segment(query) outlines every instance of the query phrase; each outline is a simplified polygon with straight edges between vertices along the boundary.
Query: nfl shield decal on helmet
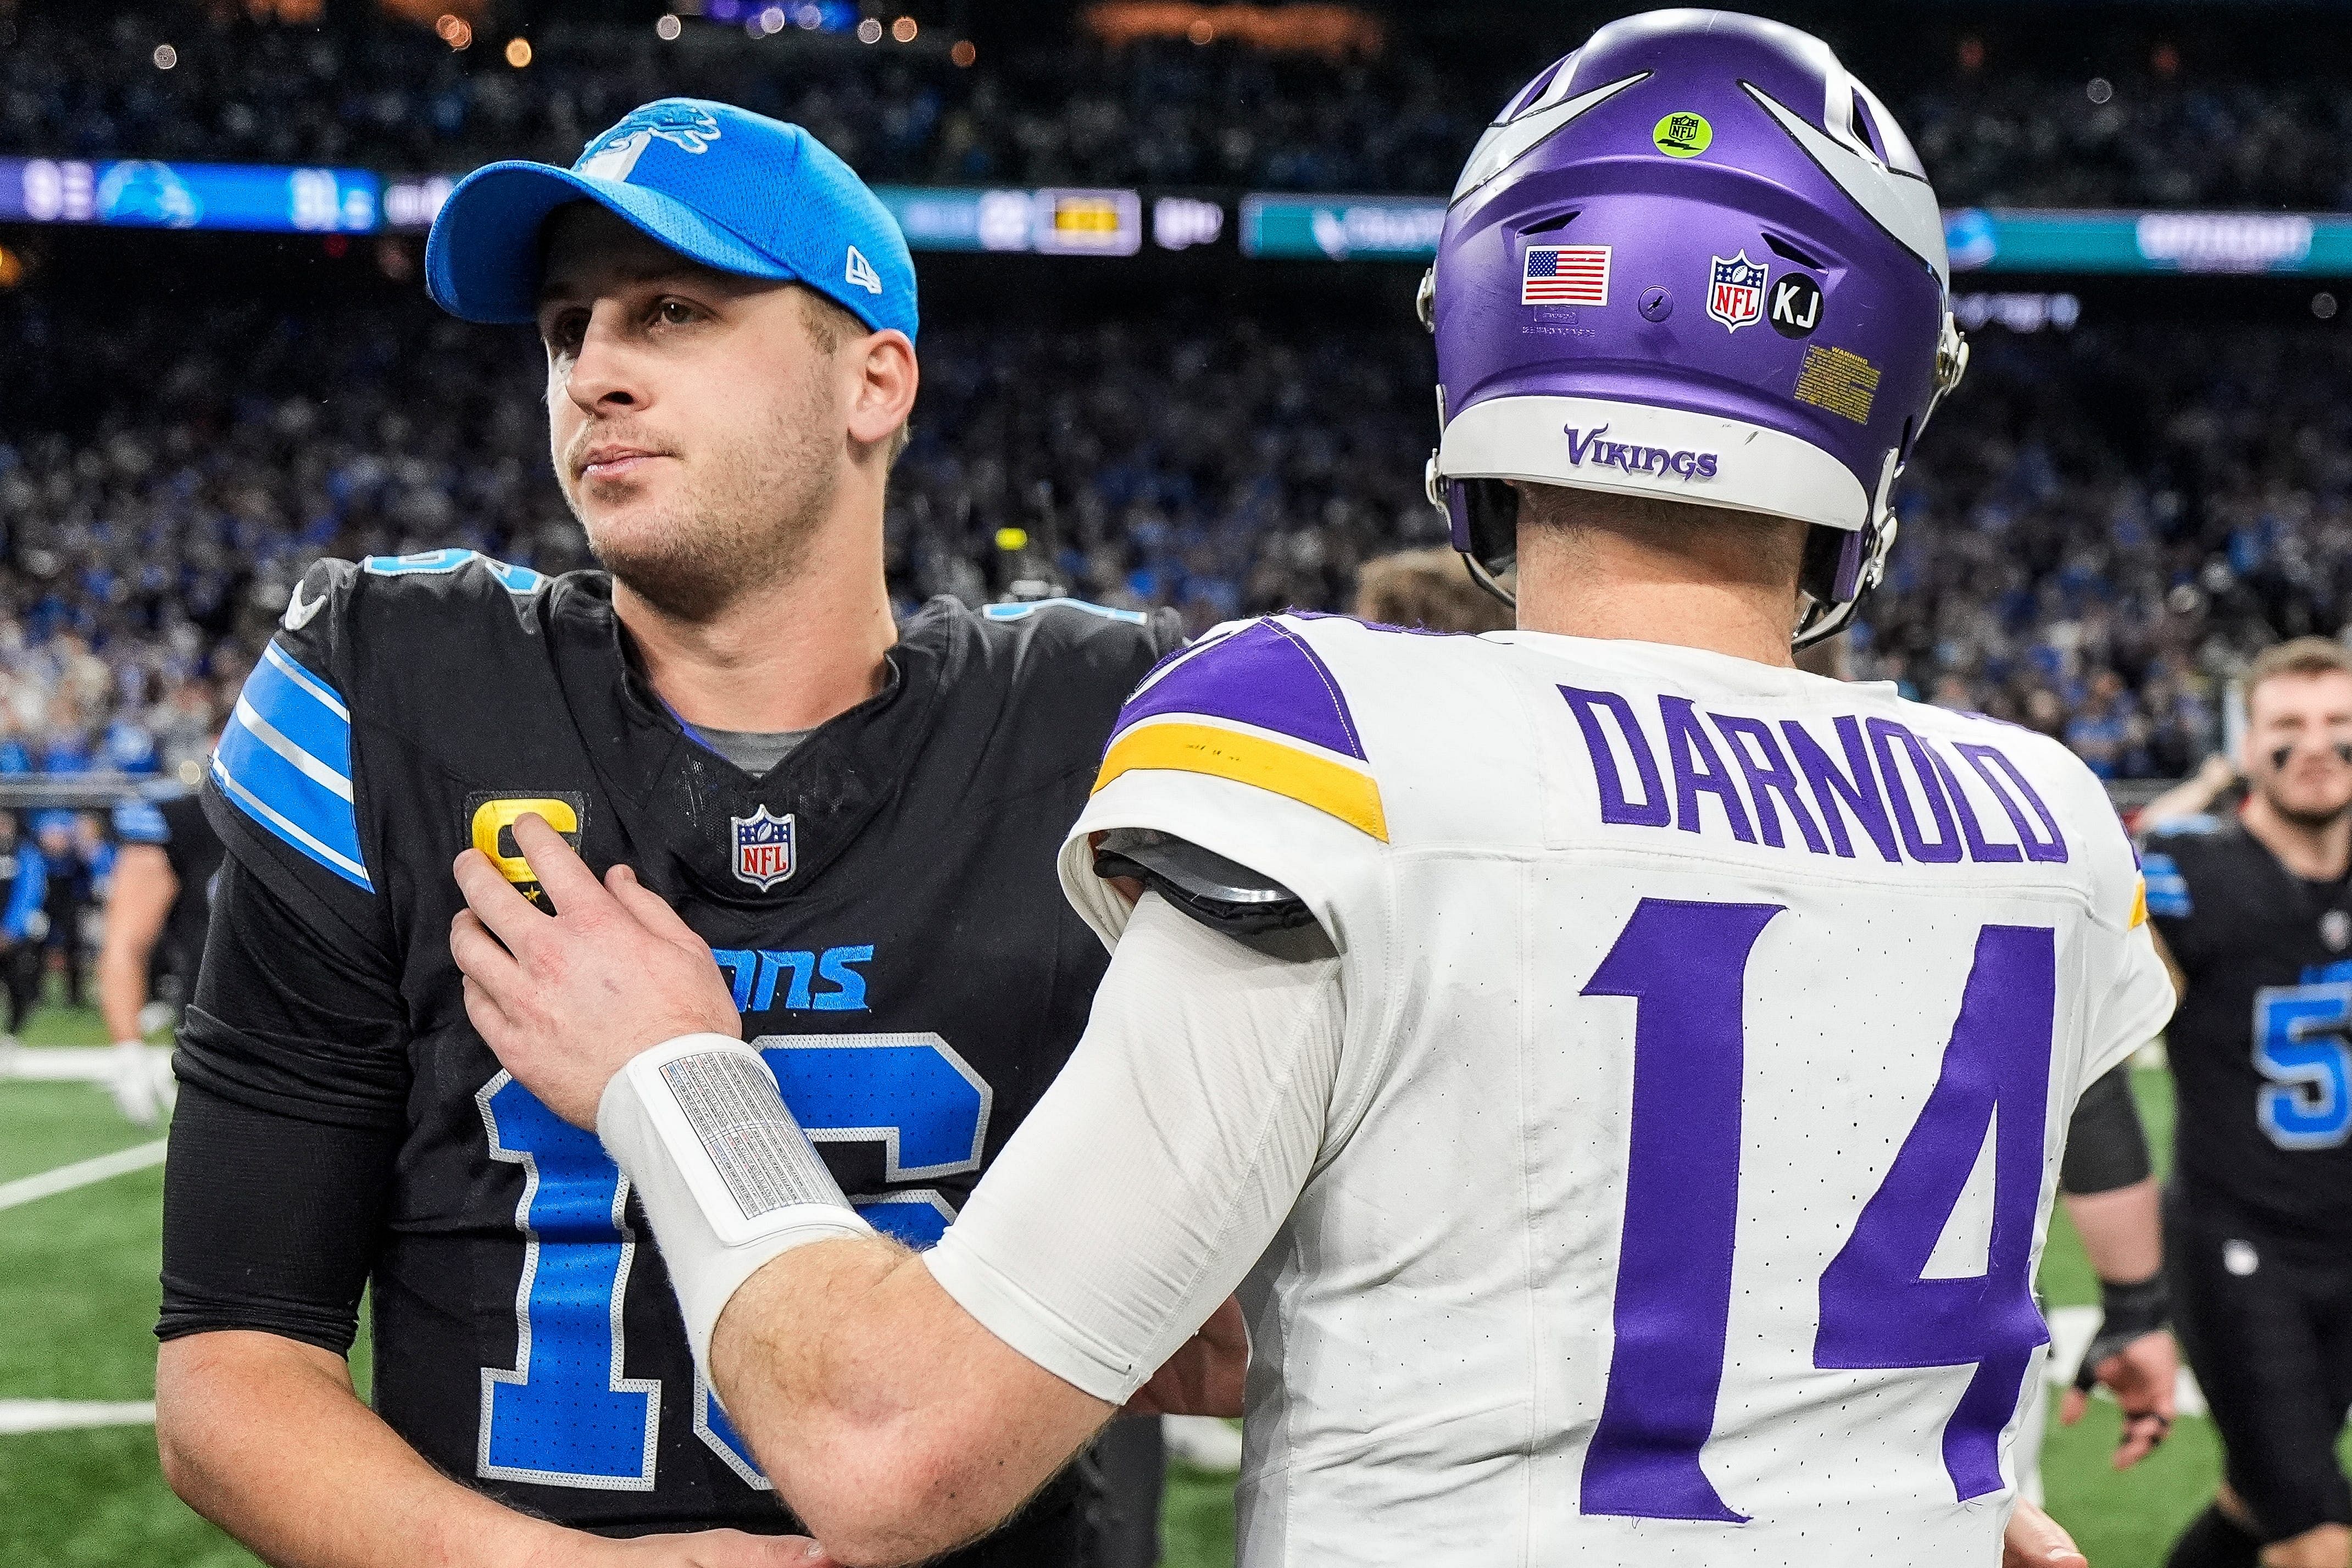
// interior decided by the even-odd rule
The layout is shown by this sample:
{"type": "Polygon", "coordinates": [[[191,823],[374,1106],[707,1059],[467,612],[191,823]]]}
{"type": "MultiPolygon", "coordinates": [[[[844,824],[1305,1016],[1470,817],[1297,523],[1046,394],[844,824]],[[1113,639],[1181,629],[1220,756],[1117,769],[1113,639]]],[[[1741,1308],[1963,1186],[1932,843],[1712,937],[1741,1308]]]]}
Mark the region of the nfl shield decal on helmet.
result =
{"type": "Polygon", "coordinates": [[[796,823],[793,813],[775,817],[762,805],[750,817],[730,817],[733,843],[733,874],[738,879],[764,891],[788,879],[795,870],[796,823]]]}
{"type": "Polygon", "coordinates": [[[1749,262],[1743,249],[1730,258],[1713,257],[1707,299],[1707,313],[1731,331],[1761,320],[1769,272],[1766,264],[1749,262]]]}

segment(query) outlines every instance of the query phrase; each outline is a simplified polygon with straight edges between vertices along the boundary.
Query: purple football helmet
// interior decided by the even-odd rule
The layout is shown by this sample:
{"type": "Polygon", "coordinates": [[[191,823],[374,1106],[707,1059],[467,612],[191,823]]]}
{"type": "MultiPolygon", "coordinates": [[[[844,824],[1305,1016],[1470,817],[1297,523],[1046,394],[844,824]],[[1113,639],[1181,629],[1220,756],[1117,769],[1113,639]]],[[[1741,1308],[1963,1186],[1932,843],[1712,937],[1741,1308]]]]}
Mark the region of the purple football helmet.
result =
{"type": "Polygon", "coordinates": [[[1516,553],[1517,498],[1507,479],[1678,500],[1810,522],[1799,646],[1835,634],[1880,576],[1895,526],[1887,497],[1932,409],[1959,379],[1968,353],[1948,310],[1948,270],[1938,205],[1914,149],[1883,104],[1813,36],[1769,20],[1716,11],[1670,9],[1612,22],[1521,89],[1480,139],[1454,191],[1436,259],[1421,289],[1422,317],[1436,336],[1441,443],[1430,460],[1427,483],[1475,576],[1492,590],[1516,553]]]}

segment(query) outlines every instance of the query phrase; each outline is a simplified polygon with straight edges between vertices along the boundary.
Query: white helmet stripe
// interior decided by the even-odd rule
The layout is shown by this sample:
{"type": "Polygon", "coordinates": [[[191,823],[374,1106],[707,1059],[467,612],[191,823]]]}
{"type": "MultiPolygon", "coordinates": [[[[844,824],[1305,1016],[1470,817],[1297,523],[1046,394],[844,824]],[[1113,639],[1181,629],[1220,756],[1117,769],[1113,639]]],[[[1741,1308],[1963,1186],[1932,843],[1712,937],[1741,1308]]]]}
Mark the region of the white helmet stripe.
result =
{"type": "Polygon", "coordinates": [[[1903,174],[1828,134],[1749,82],[1740,84],[1767,110],[1850,198],[1899,243],[1931,268],[1941,288],[1948,294],[1948,266],[1940,211],[1934,192],[1925,181],[1903,174]]]}
{"type": "MultiPolygon", "coordinates": [[[[1489,127],[1472,152],[1449,201],[1449,206],[1477,189],[1567,123],[1631,85],[1652,74],[1643,70],[1547,108],[1532,109],[1508,122],[1489,127]]],[[[1565,81],[1570,74],[1563,68],[1560,80],[1565,81]]]]}
{"type": "Polygon", "coordinates": [[[1732,418],[1645,405],[1558,395],[1494,397],[1467,407],[1444,426],[1435,464],[1439,479],[1506,479],[1675,500],[1770,514],[1850,531],[1864,527],[1872,500],[1853,473],[1828,452],[1790,434],[1732,418]]]}

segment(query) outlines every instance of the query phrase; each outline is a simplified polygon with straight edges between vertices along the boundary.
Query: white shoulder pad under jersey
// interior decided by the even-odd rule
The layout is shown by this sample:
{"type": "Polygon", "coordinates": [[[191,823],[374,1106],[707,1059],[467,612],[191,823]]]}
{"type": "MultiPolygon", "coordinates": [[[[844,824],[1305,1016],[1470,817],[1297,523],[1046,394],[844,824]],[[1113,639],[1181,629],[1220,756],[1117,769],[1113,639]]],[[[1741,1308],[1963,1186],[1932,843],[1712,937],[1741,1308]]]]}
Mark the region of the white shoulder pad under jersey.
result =
{"type": "Polygon", "coordinates": [[[1223,628],[1150,678],[1123,710],[1093,797],[1063,852],[1064,887],[1106,941],[1116,941],[1123,906],[1091,876],[1091,834],[1149,827],[1189,838],[1293,888],[1340,946],[1347,1021],[1324,1149],[1291,1219],[1244,1289],[1254,1341],[1240,1530],[1245,1563],[1518,1562],[1805,1568],[1994,1562],[2013,1483],[2010,1440],[2048,1337],[2030,1293],[2073,1102],[2084,1086],[2162,1027],[2173,996],[2149,940],[2135,856],[2096,779],[2059,744],[2022,730],[1904,701],[1889,685],[1850,685],[1688,648],[1516,633],[1434,637],[1320,617],[1279,616],[1223,628]]]}

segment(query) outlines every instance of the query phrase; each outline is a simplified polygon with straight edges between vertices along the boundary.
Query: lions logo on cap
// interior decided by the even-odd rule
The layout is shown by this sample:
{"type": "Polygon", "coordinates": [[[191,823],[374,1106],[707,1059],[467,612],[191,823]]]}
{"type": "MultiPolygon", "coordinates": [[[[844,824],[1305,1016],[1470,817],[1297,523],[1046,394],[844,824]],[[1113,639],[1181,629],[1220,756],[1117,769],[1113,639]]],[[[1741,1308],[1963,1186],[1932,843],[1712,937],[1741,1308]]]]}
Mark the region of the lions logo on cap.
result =
{"type": "Polygon", "coordinates": [[[774,817],[762,804],[750,817],[730,817],[733,848],[733,876],[763,892],[790,879],[796,868],[796,821],[794,813],[774,817]]]}
{"type": "Polygon", "coordinates": [[[662,102],[637,110],[622,121],[583,156],[574,172],[589,177],[626,182],[641,154],[654,139],[665,141],[689,153],[699,155],[722,135],[718,121],[707,111],[680,102],[662,102]]]}

